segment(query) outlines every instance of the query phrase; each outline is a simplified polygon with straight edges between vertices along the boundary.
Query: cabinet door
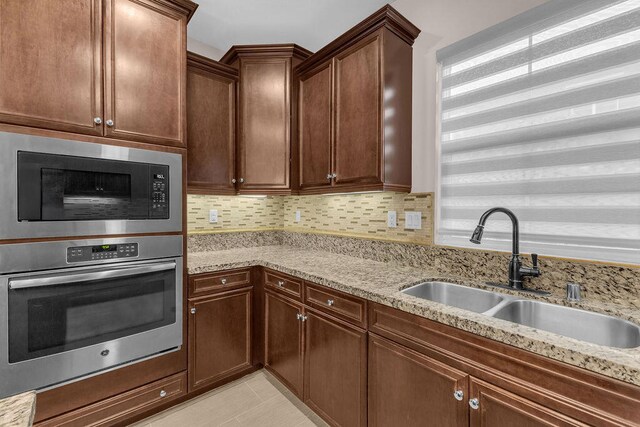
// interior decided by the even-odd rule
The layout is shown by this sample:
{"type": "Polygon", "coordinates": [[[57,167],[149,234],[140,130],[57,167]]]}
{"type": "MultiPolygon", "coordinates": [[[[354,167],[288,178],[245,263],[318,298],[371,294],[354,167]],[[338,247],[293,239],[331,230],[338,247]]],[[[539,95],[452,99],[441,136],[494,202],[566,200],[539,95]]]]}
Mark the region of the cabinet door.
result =
{"type": "Polygon", "coordinates": [[[105,0],[105,104],[106,134],[113,137],[152,143],[180,146],[184,145],[186,107],[186,16],[151,0],[105,0]]]}
{"type": "Polygon", "coordinates": [[[101,0],[46,0],[30,1],[0,0],[0,122],[89,134],[102,135],[102,126],[93,120],[102,117],[102,63],[101,59],[102,39],[101,0]]]}
{"type": "Polygon", "coordinates": [[[302,76],[299,83],[299,150],[300,188],[318,188],[331,186],[332,181],[330,177],[332,172],[331,157],[332,127],[332,65],[329,61],[310,75],[302,76]]]}
{"type": "Polygon", "coordinates": [[[507,426],[530,427],[557,426],[587,426],[582,423],[502,389],[471,377],[471,388],[470,399],[477,399],[477,405],[472,406],[470,421],[470,426],[507,426]]]}
{"type": "Polygon", "coordinates": [[[336,185],[349,185],[381,182],[381,137],[380,133],[381,77],[381,40],[378,32],[337,56],[335,62],[335,119],[336,125],[334,171],[336,175],[335,181],[336,185]]]}
{"type": "MultiPolygon", "coordinates": [[[[468,377],[465,373],[452,368],[440,362],[395,344],[385,339],[370,334],[369,345],[369,381],[368,410],[370,426],[423,426],[427,425],[440,426],[468,426],[469,420],[468,391],[468,377]],[[462,392],[461,401],[453,396],[456,391],[462,392]]],[[[493,424],[496,426],[509,424],[493,424]]]]}
{"type": "Polygon", "coordinates": [[[334,426],[366,426],[367,348],[367,337],[365,331],[355,328],[337,320],[333,320],[307,310],[305,324],[305,361],[304,402],[334,426]]]}
{"type": "Polygon", "coordinates": [[[191,66],[188,70],[187,86],[188,160],[188,189],[190,193],[211,194],[235,194],[235,186],[233,182],[235,171],[235,114],[236,80],[211,72],[207,72],[191,66]]]}
{"type": "Polygon", "coordinates": [[[291,62],[290,58],[251,59],[241,59],[240,71],[241,79],[240,90],[239,143],[240,161],[239,167],[240,191],[281,191],[290,189],[290,74],[291,62]]]}
{"type": "Polygon", "coordinates": [[[303,369],[302,322],[297,316],[302,313],[302,305],[293,301],[275,295],[269,292],[265,292],[265,367],[268,369],[298,396],[302,398],[303,369]]]}
{"type": "Polygon", "coordinates": [[[252,327],[252,288],[246,288],[235,291],[227,292],[189,301],[190,316],[189,323],[190,391],[219,381],[229,376],[251,367],[252,354],[251,349],[252,327]]]}

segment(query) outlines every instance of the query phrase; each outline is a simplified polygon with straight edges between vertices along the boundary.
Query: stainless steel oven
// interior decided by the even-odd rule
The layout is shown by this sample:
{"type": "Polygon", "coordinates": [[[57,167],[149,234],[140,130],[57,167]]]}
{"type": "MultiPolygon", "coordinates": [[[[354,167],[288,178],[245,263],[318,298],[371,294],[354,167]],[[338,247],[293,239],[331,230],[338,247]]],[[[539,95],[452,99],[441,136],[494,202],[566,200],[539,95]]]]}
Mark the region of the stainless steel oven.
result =
{"type": "Polygon", "coordinates": [[[44,388],[78,379],[123,365],[179,349],[182,344],[182,236],[153,236],[133,238],[66,241],[4,245],[0,247],[0,381],[0,398],[27,390],[44,388]]]}
{"type": "Polygon", "coordinates": [[[179,154],[10,133],[0,132],[0,163],[4,177],[0,184],[0,239],[10,239],[93,235],[182,231],[182,160],[179,154]]]}

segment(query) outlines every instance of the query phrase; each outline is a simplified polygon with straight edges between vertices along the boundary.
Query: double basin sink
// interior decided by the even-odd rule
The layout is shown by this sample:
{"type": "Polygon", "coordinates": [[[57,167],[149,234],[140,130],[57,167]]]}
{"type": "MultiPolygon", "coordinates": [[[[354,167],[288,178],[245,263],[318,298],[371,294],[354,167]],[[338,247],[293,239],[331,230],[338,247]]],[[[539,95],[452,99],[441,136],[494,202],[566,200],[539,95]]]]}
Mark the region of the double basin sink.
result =
{"type": "Polygon", "coordinates": [[[616,317],[543,302],[518,298],[512,296],[445,282],[425,282],[400,291],[405,294],[493,317],[583,341],[604,346],[619,348],[635,348],[640,346],[640,327],[628,321],[616,317]]]}

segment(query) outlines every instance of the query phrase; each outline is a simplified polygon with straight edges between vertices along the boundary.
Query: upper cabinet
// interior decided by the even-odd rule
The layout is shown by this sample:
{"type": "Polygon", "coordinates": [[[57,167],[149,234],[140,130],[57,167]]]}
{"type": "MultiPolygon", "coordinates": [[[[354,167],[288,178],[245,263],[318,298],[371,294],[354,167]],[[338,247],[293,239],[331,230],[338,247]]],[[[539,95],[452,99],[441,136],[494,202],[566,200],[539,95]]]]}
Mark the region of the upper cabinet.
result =
{"type": "Polygon", "coordinates": [[[198,5],[188,0],[40,0],[36,1],[1,1],[0,6],[0,71],[3,77],[0,81],[0,122],[167,145],[180,146],[185,145],[186,87],[186,23],[198,5]]]}
{"type": "Polygon", "coordinates": [[[21,1],[5,0],[0,2],[0,83],[0,122],[102,136],[102,127],[93,120],[102,117],[102,0],[55,0],[21,1]]]}
{"type": "Polygon", "coordinates": [[[299,163],[299,186],[301,194],[354,191],[373,191],[378,190],[411,191],[412,75],[412,45],[419,32],[416,27],[387,5],[303,62],[296,70],[299,89],[298,143],[299,163]]]}
{"type": "Polygon", "coordinates": [[[235,194],[236,124],[236,99],[238,72],[233,68],[188,51],[187,92],[187,117],[188,153],[187,182],[188,192],[194,194],[235,194]]]}
{"type": "Polygon", "coordinates": [[[292,69],[311,53],[295,44],[279,45],[233,46],[220,61],[239,70],[238,157],[237,167],[238,193],[243,194],[291,194],[291,149],[292,117],[296,107],[292,93],[292,69]]]}

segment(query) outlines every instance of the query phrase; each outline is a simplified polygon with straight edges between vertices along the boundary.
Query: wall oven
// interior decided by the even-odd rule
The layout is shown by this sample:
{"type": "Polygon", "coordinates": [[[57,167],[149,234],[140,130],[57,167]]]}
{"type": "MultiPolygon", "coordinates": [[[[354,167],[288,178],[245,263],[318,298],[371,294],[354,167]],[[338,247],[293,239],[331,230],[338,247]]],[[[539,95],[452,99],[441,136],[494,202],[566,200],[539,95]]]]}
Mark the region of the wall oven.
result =
{"type": "Polygon", "coordinates": [[[145,237],[66,241],[3,245],[0,249],[0,398],[23,391],[50,387],[179,349],[182,344],[182,236],[151,236],[145,237]]]}
{"type": "Polygon", "coordinates": [[[0,132],[0,163],[4,174],[0,186],[3,202],[0,206],[0,239],[13,239],[112,234],[167,232],[180,232],[182,228],[182,157],[178,154],[10,133],[0,132]]]}

